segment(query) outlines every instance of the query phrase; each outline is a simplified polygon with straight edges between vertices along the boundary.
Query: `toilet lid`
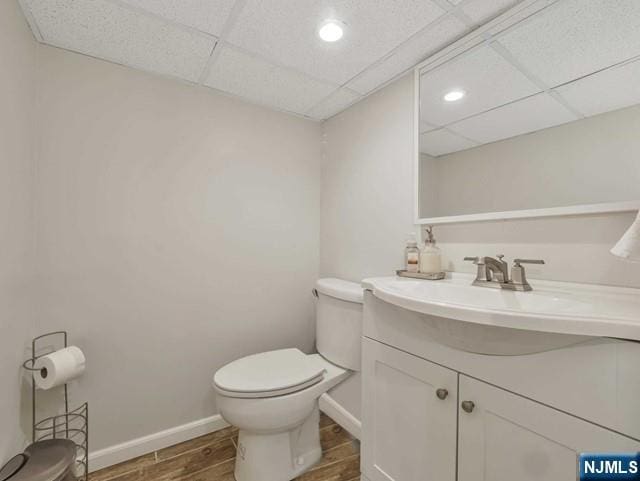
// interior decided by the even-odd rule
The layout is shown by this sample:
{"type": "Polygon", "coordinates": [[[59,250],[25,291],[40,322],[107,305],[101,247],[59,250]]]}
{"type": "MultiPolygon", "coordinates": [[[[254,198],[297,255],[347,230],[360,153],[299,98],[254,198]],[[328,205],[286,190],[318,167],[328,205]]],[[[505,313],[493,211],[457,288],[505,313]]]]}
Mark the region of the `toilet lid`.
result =
{"type": "Polygon", "coordinates": [[[301,390],[320,381],[323,377],[324,367],[321,363],[317,363],[314,358],[306,355],[297,349],[285,349],[256,354],[239,359],[228,364],[217,371],[214,377],[214,386],[224,394],[237,397],[268,397],[287,394],[301,390]]]}

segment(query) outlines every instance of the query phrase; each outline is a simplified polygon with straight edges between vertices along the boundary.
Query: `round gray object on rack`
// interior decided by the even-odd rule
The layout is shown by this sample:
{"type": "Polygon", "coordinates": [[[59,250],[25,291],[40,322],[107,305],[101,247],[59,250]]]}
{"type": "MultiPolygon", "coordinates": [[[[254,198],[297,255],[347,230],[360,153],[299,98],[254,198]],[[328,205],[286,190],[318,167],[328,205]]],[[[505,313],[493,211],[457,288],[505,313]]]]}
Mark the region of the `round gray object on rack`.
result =
{"type": "Polygon", "coordinates": [[[53,439],[38,442],[31,444],[25,451],[26,461],[20,469],[8,478],[6,481],[70,481],[75,479],[72,473],[72,469],[76,456],[76,445],[72,441],[64,439],[53,439]]]}
{"type": "Polygon", "coordinates": [[[24,454],[19,454],[10,459],[0,470],[0,481],[6,481],[19,471],[24,465],[29,458],[24,454]]]}

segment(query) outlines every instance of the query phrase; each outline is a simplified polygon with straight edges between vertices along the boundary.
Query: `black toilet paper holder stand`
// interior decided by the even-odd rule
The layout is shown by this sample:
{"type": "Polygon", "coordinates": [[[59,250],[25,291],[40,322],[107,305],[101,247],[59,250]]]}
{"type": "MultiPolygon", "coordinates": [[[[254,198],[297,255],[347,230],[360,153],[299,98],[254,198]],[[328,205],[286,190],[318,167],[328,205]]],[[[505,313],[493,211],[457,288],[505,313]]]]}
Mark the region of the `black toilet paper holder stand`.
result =
{"type": "Polygon", "coordinates": [[[69,388],[66,383],[62,386],[63,392],[64,412],[37,420],[38,392],[35,381],[35,373],[41,370],[34,365],[38,359],[55,351],[54,344],[64,348],[68,347],[68,331],[54,331],[36,337],[32,340],[31,349],[31,357],[23,363],[23,367],[31,373],[32,409],[32,443],[49,439],[68,439],[74,442],[77,450],[76,465],[77,480],[82,481],[87,481],[89,472],[88,459],[88,406],[87,402],[74,409],[70,409],[69,388]],[[41,347],[45,341],[48,341],[46,347],[41,347]]]}

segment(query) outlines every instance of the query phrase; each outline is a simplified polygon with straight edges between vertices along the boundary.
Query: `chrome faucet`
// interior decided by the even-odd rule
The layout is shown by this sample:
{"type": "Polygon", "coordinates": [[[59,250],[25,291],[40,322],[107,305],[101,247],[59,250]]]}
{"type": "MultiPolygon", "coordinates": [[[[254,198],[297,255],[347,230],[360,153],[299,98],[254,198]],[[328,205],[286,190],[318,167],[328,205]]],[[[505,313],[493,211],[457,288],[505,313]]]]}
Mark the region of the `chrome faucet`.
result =
{"type": "Polygon", "coordinates": [[[505,283],[509,282],[509,268],[507,262],[503,260],[504,255],[497,255],[496,259],[489,257],[483,257],[486,268],[490,274],[492,280],[501,283],[505,283]]]}
{"type": "Polygon", "coordinates": [[[525,270],[522,264],[545,264],[545,260],[517,259],[514,260],[514,264],[511,270],[511,277],[510,279],[508,263],[503,260],[504,255],[497,255],[496,258],[488,257],[465,257],[464,260],[473,262],[477,267],[477,273],[476,278],[473,283],[474,286],[497,288],[520,291],[531,291],[532,287],[528,282],[526,277],[525,270]]]}

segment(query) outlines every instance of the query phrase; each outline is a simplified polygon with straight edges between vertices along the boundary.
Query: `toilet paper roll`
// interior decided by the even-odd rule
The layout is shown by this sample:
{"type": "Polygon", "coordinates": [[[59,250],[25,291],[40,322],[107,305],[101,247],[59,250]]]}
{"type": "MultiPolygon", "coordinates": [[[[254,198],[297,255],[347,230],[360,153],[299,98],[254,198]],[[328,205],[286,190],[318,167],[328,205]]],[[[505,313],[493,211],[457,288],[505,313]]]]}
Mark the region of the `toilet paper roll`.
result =
{"type": "Polygon", "coordinates": [[[35,361],[34,368],[38,370],[34,372],[34,376],[36,385],[39,389],[47,390],[66,383],[71,380],[80,376],[85,371],[85,357],[82,351],[76,346],[70,346],[41,357],[35,361]]]}

